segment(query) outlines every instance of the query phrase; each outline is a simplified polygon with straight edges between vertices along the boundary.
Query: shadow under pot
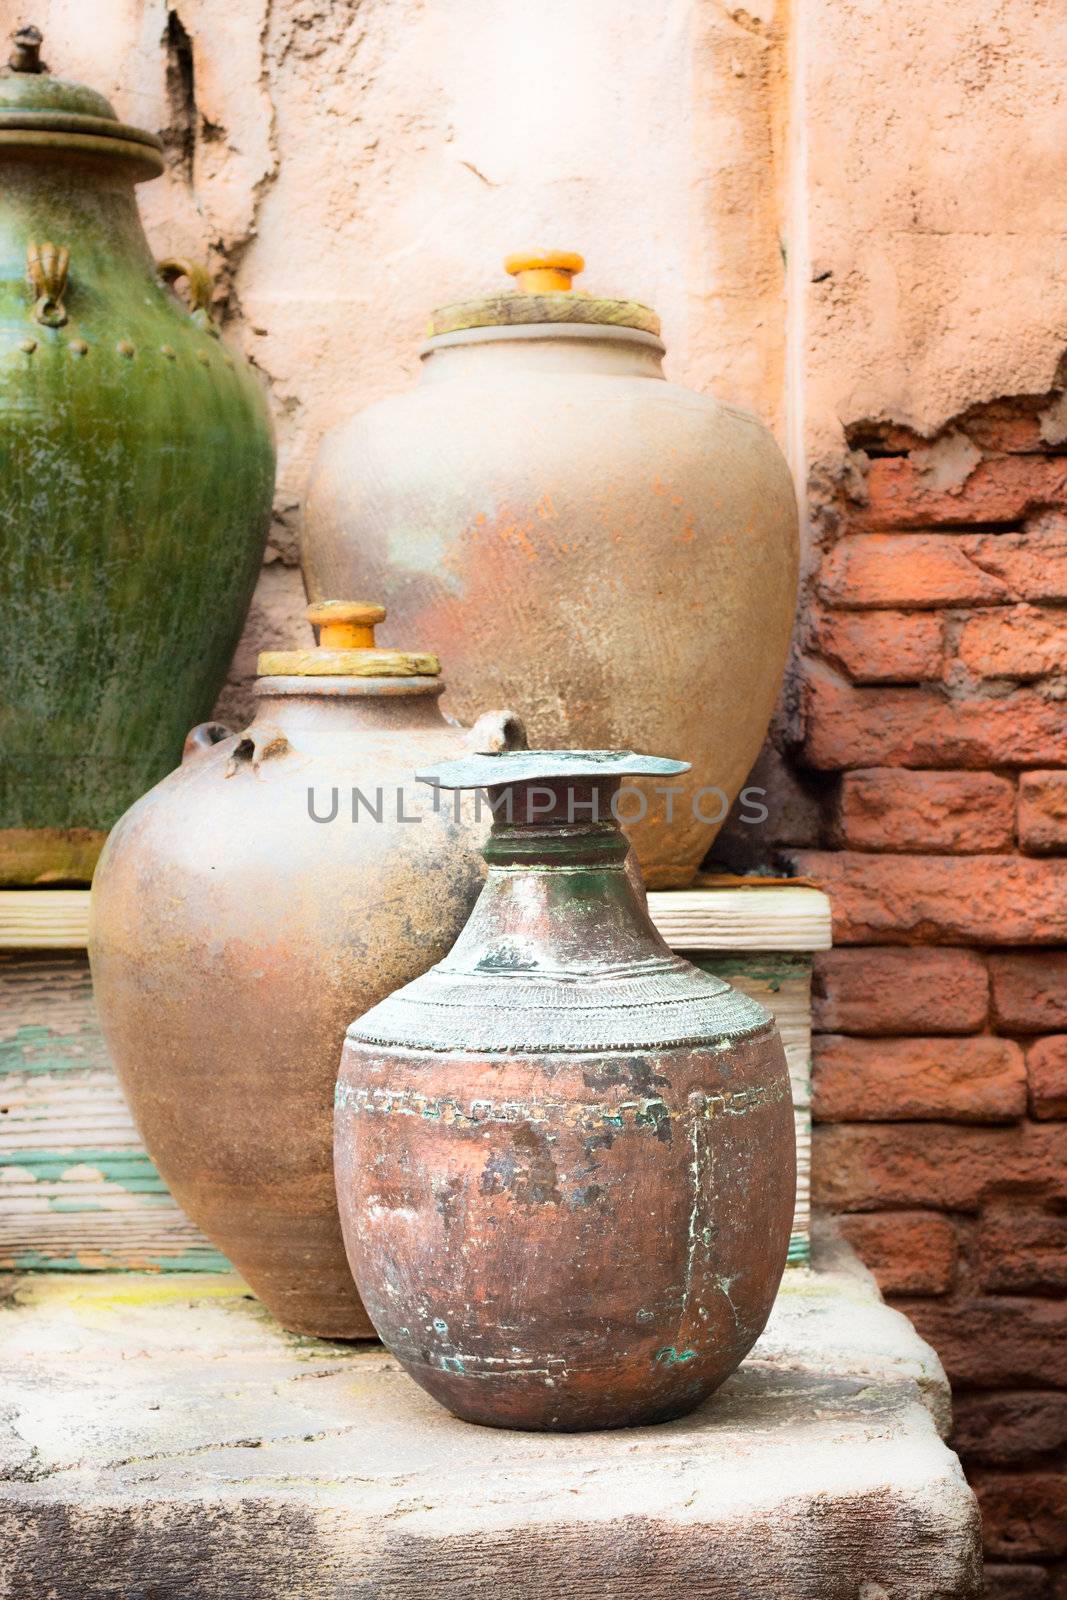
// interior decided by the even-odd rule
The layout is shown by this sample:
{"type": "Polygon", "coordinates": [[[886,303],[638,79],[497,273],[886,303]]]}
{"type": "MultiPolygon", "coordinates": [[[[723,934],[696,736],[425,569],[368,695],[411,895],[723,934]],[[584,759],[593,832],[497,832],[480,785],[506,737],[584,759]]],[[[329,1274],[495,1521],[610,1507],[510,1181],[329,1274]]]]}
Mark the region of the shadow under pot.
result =
{"type": "MultiPolygon", "coordinates": [[[[298,1332],[343,1338],[374,1336],[345,1260],[335,1197],[331,1139],[334,1081],[347,1022],[445,955],[468,916],[484,876],[479,850],[488,824],[461,817],[411,780],[413,766],[461,754],[472,735],[443,721],[438,702],[443,686],[435,656],[374,648],[373,625],[385,615],[381,607],[336,603],[308,609],[322,633],[319,648],[261,655],[256,718],[240,736],[215,726],[193,730],[183,764],[129,810],[109,837],[93,885],[90,945],[94,990],[108,1047],[147,1149],[179,1204],[234,1265],[284,1326],[298,1332]]],[[[522,737],[515,720],[500,712],[478,723],[475,743],[488,748],[522,737]]]]}
{"type": "Polygon", "coordinates": [[[352,1024],[345,1044],[335,1108],[335,1163],[342,1225],[354,1275],[377,1332],[415,1380],[458,1417],[485,1425],[552,1430],[609,1428],[664,1421],[694,1409],[737,1367],[765,1326],[786,1261],[795,1193],[795,1135],[784,1049],[771,1016],[755,1002],[673,954],[654,929],[625,865],[627,843],[611,813],[621,777],[675,775],[681,764],[622,752],[533,751],[477,756],[424,770],[421,776],[446,788],[486,787],[495,809],[485,888],[454,949],[443,961],[352,1024]]]}

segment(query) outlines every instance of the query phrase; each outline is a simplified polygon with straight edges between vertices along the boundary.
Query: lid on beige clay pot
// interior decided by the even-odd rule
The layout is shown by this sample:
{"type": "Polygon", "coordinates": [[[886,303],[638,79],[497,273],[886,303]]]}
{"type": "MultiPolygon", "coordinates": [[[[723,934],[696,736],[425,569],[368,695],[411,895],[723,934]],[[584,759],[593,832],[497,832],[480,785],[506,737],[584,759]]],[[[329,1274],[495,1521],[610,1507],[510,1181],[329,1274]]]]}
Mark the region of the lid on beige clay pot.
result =
{"type": "Polygon", "coordinates": [[[121,123],[109,101],[93,88],[52,76],[41,58],[43,39],[39,29],[26,25],[15,32],[7,69],[0,71],[0,156],[9,151],[54,152],[58,158],[71,153],[119,159],[132,163],[131,176],[138,182],[158,176],[163,170],[162,140],[155,134],[121,123]]]}
{"type": "Polygon", "coordinates": [[[651,309],[635,301],[597,298],[573,288],[573,278],[584,270],[584,257],[573,252],[544,250],[513,253],[504,259],[504,268],[517,282],[514,290],[441,307],[432,313],[427,336],[432,337],[474,329],[549,323],[608,327],[636,330],[659,339],[661,331],[659,316],[651,309]]]}
{"type": "Polygon", "coordinates": [[[309,605],[305,614],[309,622],[319,630],[317,648],[287,651],[267,651],[259,653],[257,670],[260,677],[322,677],[391,678],[437,677],[440,673],[439,657],[430,653],[400,651],[375,647],[374,628],[386,618],[386,609],[380,605],[361,602],[332,600],[309,605]]]}

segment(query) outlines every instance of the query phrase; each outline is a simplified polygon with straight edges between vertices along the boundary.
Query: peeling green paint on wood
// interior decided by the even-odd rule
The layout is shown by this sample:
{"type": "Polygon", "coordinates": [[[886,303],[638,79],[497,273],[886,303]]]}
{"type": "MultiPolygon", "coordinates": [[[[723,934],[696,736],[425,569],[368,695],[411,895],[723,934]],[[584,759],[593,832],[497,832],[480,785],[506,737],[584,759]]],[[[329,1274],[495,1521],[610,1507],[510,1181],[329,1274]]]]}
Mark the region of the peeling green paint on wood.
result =
{"type": "Polygon", "coordinates": [[[99,1174],[104,1182],[116,1184],[133,1194],[163,1194],[167,1192],[162,1179],[144,1151],[77,1148],[64,1151],[31,1150],[0,1152],[0,1182],[5,1171],[23,1169],[36,1180],[61,1180],[78,1169],[89,1169],[99,1174]]]}
{"type": "Polygon", "coordinates": [[[694,955],[689,958],[700,968],[740,987],[747,983],[766,986],[773,993],[779,992],[783,983],[792,978],[808,979],[812,968],[812,957],[805,954],[773,954],[710,955],[694,955]]]}
{"type": "Polygon", "coordinates": [[[46,1026],[25,1024],[18,1027],[13,1034],[0,1039],[0,1078],[17,1073],[54,1073],[89,1070],[110,1065],[102,1038],[96,1028],[87,1028],[84,1033],[59,1033],[46,1026]]]}
{"type": "MultiPolygon", "coordinates": [[[[85,1257],[73,1256],[54,1256],[40,1250],[29,1249],[12,1256],[0,1256],[0,1268],[6,1271],[24,1272],[79,1273],[116,1270],[116,1263],[102,1259],[98,1252],[92,1252],[85,1257]]],[[[206,1242],[201,1246],[191,1246],[175,1254],[139,1257],[139,1264],[119,1270],[179,1273],[216,1273],[232,1271],[229,1261],[206,1242]]]]}
{"type": "Polygon", "coordinates": [[[144,1150],[118,1086],[96,1018],[85,953],[0,953],[0,1270],[25,1272],[152,1271],[167,1273],[216,1273],[229,1265],[180,1212],[144,1150]]]}

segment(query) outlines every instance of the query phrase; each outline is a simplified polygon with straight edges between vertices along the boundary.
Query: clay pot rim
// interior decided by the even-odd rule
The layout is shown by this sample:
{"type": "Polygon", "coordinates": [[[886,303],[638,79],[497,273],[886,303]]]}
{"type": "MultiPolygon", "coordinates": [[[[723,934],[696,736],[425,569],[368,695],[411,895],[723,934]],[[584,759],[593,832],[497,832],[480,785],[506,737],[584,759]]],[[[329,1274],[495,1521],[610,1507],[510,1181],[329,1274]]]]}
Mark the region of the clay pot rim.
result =
{"type": "Polygon", "coordinates": [[[316,697],[331,698],[400,696],[438,698],[445,692],[446,686],[442,678],[429,676],[387,677],[307,676],[263,676],[253,684],[253,693],[256,698],[287,697],[316,697]]]}
{"type": "Polygon", "coordinates": [[[419,360],[425,360],[435,352],[450,348],[485,344],[551,340],[636,345],[665,356],[666,346],[659,337],[639,329],[605,324],[553,322],[475,327],[436,334],[421,345],[418,350],[419,360]]]}

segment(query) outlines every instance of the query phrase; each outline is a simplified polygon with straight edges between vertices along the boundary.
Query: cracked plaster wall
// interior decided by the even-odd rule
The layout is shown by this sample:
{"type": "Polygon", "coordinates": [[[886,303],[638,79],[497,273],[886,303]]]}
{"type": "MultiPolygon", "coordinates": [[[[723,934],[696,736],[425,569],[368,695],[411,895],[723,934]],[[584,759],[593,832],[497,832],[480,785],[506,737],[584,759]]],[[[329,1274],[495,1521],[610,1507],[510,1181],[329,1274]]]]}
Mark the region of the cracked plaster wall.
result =
{"type": "Polygon", "coordinates": [[[1067,12],[1057,0],[959,0],[940,6],[913,0],[798,0],[804,71],[797,106],[804,147],[806,290],[800,334],[808,456],[812,462],[839,462],[844,427],[864,420],[897,421],[928,437],[969,406],[1004,395],[1043,394],[1054,386],[1067,339],[1067,245],[1062,198],[1067,182],[1067,12]]]}
{"type": "Polygon", "coordinates": [[[782,0],[751,0],[746,10],[700,0],[581,0],[361,0],[0,0],[0,26],[37,21],[52,71],[89,81],[110,95],[121,117],[165,134],[170,165],[164,178],[140,190],[146,226],[156,253],[206,257],[217,274],[219,311],[269,384],[280,442],[277,512],[264,574],[220,711],[241,716],[258,648],[307,638],[297,560],[298,505],[311,459],[322,434],[346,414],[415,380],[419,344],[429,308],[500,284],[504,251],[542,242],[584,251],[588,289],[646,299],[662,314],[673,377],[758,409],[782,431],[785,405],[783,218],[786,21],[782,0]]]}
{"type": "Polygon", "coordinates": [[[239,713],[258,646],[302,637],[296,557],[298,502],[319,437],[342,415],[413,381],[426,309],[497,283],[503,251],[540,239],[585,251],[588,288],[648,299],[663,315],[672,376],[759,410],[789,443],[799,482],[812,482],[815,503],[847,459],[846,427],[892,419],[928,437],[969,405],[1001,395],[1050,391],[1067,339],[1067,270],[1060,198],[1067,188],[1067,15],[1055,0],[958,0],[951,8],[901,0],[753,0],[743,7],[707,0],[582,0],[287,0],[0,0],[0,27],[37,20],[53,70],[87,80],[110,94],[121,116],[165,134],[169,172],[140,191],[149,238],[160,253],[199,255],[212,263],[228,330],[266,374],[281,447],[277,515],[265,573],[224,708],[239,713]]]}

